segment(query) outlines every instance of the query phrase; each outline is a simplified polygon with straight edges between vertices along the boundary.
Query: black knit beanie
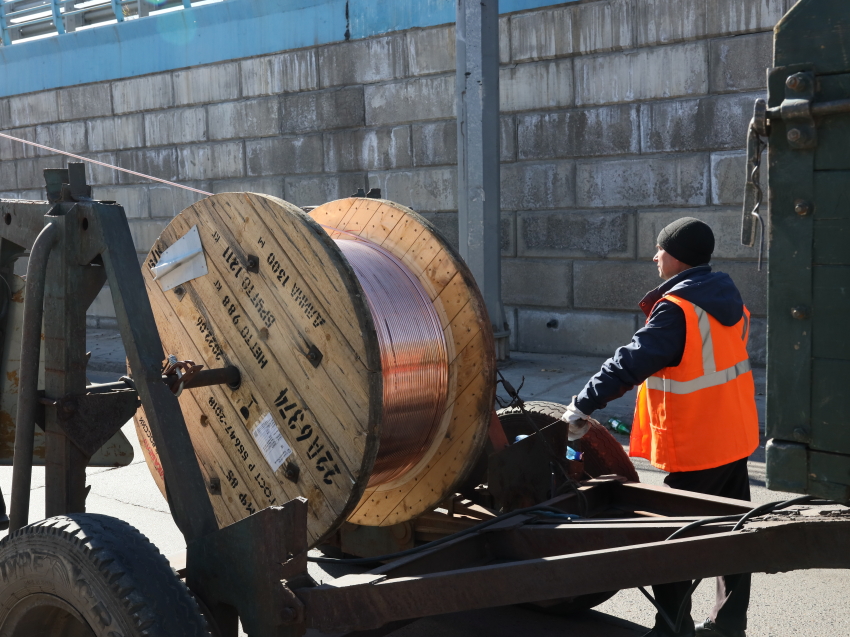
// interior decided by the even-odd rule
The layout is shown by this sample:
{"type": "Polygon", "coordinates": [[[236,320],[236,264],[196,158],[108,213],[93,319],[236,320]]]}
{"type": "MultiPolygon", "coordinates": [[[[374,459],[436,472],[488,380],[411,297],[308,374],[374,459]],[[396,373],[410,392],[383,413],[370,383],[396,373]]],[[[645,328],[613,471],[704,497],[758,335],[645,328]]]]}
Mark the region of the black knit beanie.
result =
{"type": "Polygon", "coordinates": [[[662,229],[657,238],[657,245],[678,260],[693,267],[706,264],[710,261],[715,245],[715,240],[713,232],[707,224],[697,219],[689,217],[684,217],[673,222],[662,229]]]}

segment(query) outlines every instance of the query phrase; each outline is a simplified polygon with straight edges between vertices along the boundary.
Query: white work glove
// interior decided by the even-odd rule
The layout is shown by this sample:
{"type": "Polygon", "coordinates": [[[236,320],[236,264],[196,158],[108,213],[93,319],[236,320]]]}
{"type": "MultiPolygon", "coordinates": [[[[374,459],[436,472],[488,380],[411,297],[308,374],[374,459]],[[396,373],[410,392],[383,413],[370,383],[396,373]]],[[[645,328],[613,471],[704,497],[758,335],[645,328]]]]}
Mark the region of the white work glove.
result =
{"type": "Polygon", "coordinates": [[[569,406],[560,419],[568,424],[568,441],[574,441],[580,439],[586,434],[590,427],[589,416],[585,414],[577,408],[573,401],[569,406]]]}

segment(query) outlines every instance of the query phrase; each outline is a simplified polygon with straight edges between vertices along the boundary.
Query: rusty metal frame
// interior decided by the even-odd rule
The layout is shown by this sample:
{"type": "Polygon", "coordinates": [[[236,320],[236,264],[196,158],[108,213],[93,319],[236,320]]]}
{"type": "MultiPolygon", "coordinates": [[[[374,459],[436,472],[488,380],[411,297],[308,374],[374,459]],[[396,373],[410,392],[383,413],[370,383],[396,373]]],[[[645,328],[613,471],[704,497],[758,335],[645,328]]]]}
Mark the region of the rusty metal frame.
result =
{"type": "MultiPolygon", "coordinates": [[[[799,520],[790,515],[750,523],[744,531],[731,532],[734,521],[698,527],[686,538],[665,541],[675,530],[700,517],[741,513],[750,509],[749,503],[617,480],[597,480],[582,488],[596,513],[612,515],[639,515],[643,517],[586,518],[581,521],[528,524],[533,516],[521,516],[441,546],[362,573],[345,576],[323,585],[295,591],[305,608],[306,626],[326,632],[371,630],[386,624],[436,614],[567,597],[739,572],[776,572],[807,568],[850,568],[850,516],[799,520]],[[677,517],[663,517],[653,511],[680,511],[677,517]]],[[[572,493],[541,504],[571,511],[577,506],[577,498],[572,493]]]]}
{"type": "Polygon", "coordinates": [[[548,525],[483,533],[438,549],[425,556],[439,562],[456,562],[452,568],[416,569],[410,562],[390,569],[340,579],[331,584],[295,591],[306,607],[307,626],[324,632],[374,629],[392,621],[451,612],[573,596],[741,572],[776,572],[807,568],[850,568],[850,521],[788,522],[757,522],[746,532],[706,532],[698,537],[664,542],[660,537],[671,528],[669,524],[602,525],[548,525]],[[532,545],[552,551],[592,540],[601,540],[598,550],[550,556],[516,559],[511,547],[532,545]],[[616,541],[624,541],[631,535],[654,536],[656,540],[616,547],[616,541]],[[481,565],[467,566],[468,560],[477,558],[481,565]]]}

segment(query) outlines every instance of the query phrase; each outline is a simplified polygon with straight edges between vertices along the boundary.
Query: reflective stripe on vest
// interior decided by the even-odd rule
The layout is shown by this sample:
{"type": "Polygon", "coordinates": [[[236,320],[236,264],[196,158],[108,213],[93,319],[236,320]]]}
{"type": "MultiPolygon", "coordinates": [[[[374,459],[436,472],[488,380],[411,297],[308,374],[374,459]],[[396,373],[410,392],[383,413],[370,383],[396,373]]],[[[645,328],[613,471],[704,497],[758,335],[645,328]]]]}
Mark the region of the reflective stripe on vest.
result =
{"type": "MultiPolygon", "coordinates": [[[[733,366],[720,371],[716,371],[715,355],[709,316],[703,309],[695,305],[691,305],[697,316],[702,348],[703,376],[687,381],[679,381],[657,376],[650,376],[646,381],[647,388],[674,394],[687,394],[726,383],[751,370],[750,359],[744,360],[733,366]]],[[[742,340],[746,340],[748,329],[748,317],[745,312],[742,340]]]]}
{"type": "Polygon", "coordinates": [[[705,375],[690,381],[680,381],[654,376],[647,378],[646,383],[647,388],[674,394],[687,394],[726,383],[751,370],[750,360],[747,359],[727,369],[705,375]]]}
{"type": "Polygon", "coordinates": [[[702,342],[702,357],[704,374],[708,375],[716,372],[714,351],[708,314],[701,308],[695,305],[693,306],[698,318],[698,324],[702,342]]]}

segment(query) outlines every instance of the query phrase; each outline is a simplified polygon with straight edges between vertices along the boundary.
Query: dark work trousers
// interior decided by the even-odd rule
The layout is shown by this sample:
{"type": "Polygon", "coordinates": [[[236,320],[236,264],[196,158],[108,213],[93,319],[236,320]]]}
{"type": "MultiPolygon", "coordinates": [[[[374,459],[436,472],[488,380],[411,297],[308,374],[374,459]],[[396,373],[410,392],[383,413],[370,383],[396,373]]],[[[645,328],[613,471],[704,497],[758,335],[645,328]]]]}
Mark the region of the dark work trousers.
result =
{"type": "MultiPolygon", "coordinates": [[[[700,493],[749,501],[750,494],[747,457],[737,461],[711,469],[696,471],[670,473],[663,481],[672,488],[700,493]]],[[[738,631],[746,629],[746,616],[750,597],[751,575],[748,573],[716,577],[716,603],[709,618],[722,629],[738,631]]],[[[688,581],[653,586],[654,597],[674,623],[681,604],[685,602],[684,615],[679,635],[691,635],[694,630],[694,622],[690,615],[691,601],[689,596],[685,599],[692,582],[688,581]]],[[[670,629],[660,615],[656,614],[655,628],[669,635],[670,629]]]]}

